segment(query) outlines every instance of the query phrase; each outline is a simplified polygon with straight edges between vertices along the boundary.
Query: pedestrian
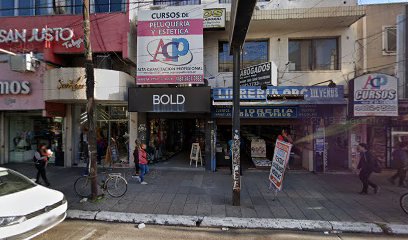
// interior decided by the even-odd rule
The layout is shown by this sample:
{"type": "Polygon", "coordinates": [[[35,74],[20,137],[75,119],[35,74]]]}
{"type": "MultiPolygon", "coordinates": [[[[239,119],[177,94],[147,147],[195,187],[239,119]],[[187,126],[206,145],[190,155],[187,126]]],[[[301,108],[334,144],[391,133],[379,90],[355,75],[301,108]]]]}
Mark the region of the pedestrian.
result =
{"type": "Polygon", "coordinates": [[[391,183],[395,185],[395,181],[398,177],[399,179],[399,187],[405,187],[405,182],[406,174],[408,166],[408,151],[407,153],[408,148],[408,144],[406,143],[401,142],[397,145],[397,149],[392,153],[394,163],[395,163],[397,170],[396,174],[392,176],[389,180],[391,183]]]}
{"type": "Polygon", "coordinates": [[[139,159],[140,175],[139,174],[140,179],[141,180],[139,180],[142,185],[146,185],[148,183],[144,181],[144,177],[146,173],[147,174],[149,170],[148,167],[148,163],[146,149],[146,144],[142,143],[140,148],[139,151],[138,155],[139,159]]]}
{"type": "Polygon", "coordinates": [[[360,169],[359,177],[363,185],[363,187],[360,193],[361,194],[368,194],[368,187],[371,186],[374,190],[375,195],[379,192],[379,188],[376,184],[369,180],[370,176],[373,172],[377,171],[376,169],[378,168],[377,164],[378,164],[376,159],[375,158],[370,152],[367,144],[363,143],[360,143],[357,148],[360,154],[360,160],[357,168],[360,169]]]}
{"type": "Polygon", "coordinates": [[[135,165],[135,175],[134,173],[133,177],[139,178],[139,169],[140,171],[139,162],[139,156],[140,144],[138,140],[136,138],[135,143],[135,148],[133,152],[134,161],[135,165]]]}
{"type": "Polygon", "coordinates": [[[34,155],[34,158],[35,166],[37,169],[36,183],[39,184],[40,184],[40,175],[47,187],[51,185],[50,184],[47,178],[46,173],[46,166],[48,162],[48,158],[50,157],[46,147],[44,144],[40,144],[38,148],[34,155]]]}

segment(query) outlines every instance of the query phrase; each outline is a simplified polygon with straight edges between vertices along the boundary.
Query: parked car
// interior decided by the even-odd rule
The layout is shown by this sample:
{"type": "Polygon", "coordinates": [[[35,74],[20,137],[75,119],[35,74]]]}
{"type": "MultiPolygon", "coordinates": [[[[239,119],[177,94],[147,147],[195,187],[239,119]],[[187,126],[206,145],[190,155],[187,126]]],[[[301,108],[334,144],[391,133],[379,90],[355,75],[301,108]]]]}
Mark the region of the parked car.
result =
{"type": "Polygon", "coordinates": [[[33,181],[21,174],[10,169],[0,167],[0,239],[6,238],[17,239],[30,239],[52,228],[64,220],[66,216],[67,206],[67,202],[63,193],[38,185],[33,181]]]}

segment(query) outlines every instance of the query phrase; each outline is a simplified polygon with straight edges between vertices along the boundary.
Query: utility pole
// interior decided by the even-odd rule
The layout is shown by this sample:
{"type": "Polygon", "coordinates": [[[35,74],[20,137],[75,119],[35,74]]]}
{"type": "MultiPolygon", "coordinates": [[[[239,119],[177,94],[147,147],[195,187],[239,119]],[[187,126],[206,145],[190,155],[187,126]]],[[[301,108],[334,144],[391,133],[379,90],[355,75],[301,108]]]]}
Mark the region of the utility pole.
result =
{"type": "Polygon", "coordinates": [[[241,50],[242,46],[236,46],[232,47],[233,57],[233,104],[232,139],[233,140],[232,147],[232,163],[233,185],[233,189],[232,202],[233,206],[240,206],[240,192],[241,188],[240,163],[240,110],[240,60],[241,50]]]}
{"type": "Polygon", "coordinates": [[[96,140],[95,131],[94,112],[95,108],[94,89],[95,82],[94,79],[94,71],[92,53],[90,35],[90,0],[84,0],[83,3],[84,42],[85,54],[85,60],[86,82],[86,89],[87,105],[86,107],[88,123],[88,138],[89,150],[90,154],[89,156],[90,166],[91,186],[91,199],[95,200],[98,195],[97,180],[97,173],[96,150],[96,140]]]}

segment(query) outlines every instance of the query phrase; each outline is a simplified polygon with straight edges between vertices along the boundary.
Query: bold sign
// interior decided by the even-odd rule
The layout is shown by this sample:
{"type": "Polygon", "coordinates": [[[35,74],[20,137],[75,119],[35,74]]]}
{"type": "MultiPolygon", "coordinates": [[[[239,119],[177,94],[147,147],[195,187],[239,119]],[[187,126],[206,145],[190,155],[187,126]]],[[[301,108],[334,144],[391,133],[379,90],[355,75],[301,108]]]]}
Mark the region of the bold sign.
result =
{"type": "Polygon", "coordinates": [[[30,86],[30,82],[26,81],[0,81],[0,95],[26,95],[30,93],[31,91],[30,86]]]}
{"type": "MultiPolygon", "coordinates": [[[[298,107],[295,106],[291,107],[273,106],[271,107],[240,107],[240,117],[243,118],[281,118],[285,119],[290,118],[298,118],[298,107]]],[[[232,118],[232,107],[228,106],[224,106],[220,107],[215,105],[212,112],[212,116],[215,118],[232,118]]]]}
{"type": "Polygon", "coordinates": [[[204,83],[203,61],[203,12],[202,8],[195,6],[185,6],[181,7],[168,7],[163,10],[139,10],[138,19],[137,55],[137,79],[136,83],[139,85],[150,84],[200,84],[204,83]]]}
{"type": "Polygon", "coordinates": [[[242,69],[241,68],[240,77],[240,85],[243,86],[259,86],[263,84],[268,84],[277,85],[277,70],[276,65],[271,62],[266,62],[268,63],[264,63],[256,65],[255,65],[242,69]],[[275,81],[272,81],[273,77],[273,73],[275,75],[274,80],[275,81]]]}
{"type": "Polygon", "coordinates": [[[272,165],[270,171],[269,179],[276,189],[281,190],[285,172],[286,167],[289,159],[292,146],[292,144],[278,140],[277,139],[275,147],[272,161],[272,165]]]}
{"type": "Polygon", "coordinates": [[[223,29],[225,28],[226,16],[226,9],[224,8],[215,8],[213,9],[204,9],[204,28],[207,29],[223,29]]]}
{"type": "Polygon", "coordinates": [[[367,74],[354,79],[353,107],[354,111],[354,116],[398,116],[398,97],[397,93],[398,89],[398,79],[392,76],[387,75],[383,74],[367,74]]]}
{"type": "Polygon", "coordinates": [[[210,87],[187,87],[185,88],[129,88],[128,104],[130,112],[210,112],[210,87]]]}
{"type": "MultiPolygon", "coordinates": [[[[269,86],[266,90],[262,90],[260,86],[244,87],[240,87],[240,95],[241,101],[250,100],[257,100],[266,101],[267,95],[298,94],[304,95],[305,99],[304,101],[299,101],[298,104],[345,104],[344,95],[344,90],[343,86],[339,85],[335,88],[332,88],[316,86],[269,86]]],[[[233,92],[232,88],[214,88],[212,92],[213,100],[218,101],[232,101],[233,92]]]]}

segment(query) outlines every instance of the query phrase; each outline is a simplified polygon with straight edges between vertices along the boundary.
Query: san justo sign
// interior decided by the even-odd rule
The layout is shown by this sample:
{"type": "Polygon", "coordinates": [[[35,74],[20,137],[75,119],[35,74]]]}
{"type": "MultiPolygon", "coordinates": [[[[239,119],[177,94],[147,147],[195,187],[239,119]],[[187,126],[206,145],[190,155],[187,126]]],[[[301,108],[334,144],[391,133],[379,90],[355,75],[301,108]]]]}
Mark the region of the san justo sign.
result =
{"type": "Polygon", "coordinates": [[[154,84],[204,84],[203,55],[203,9],[198,6],[184,6],[182,7],[167,7],[162,10],[139,10],[138,18],[137,57],[137,70],[136,83],[139,85],[154,84]]]}

